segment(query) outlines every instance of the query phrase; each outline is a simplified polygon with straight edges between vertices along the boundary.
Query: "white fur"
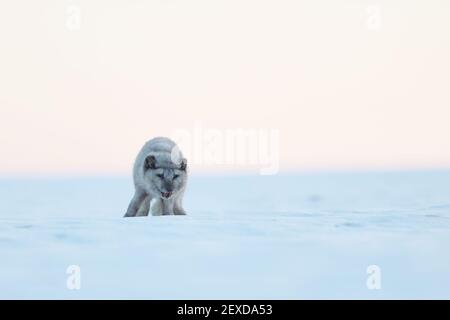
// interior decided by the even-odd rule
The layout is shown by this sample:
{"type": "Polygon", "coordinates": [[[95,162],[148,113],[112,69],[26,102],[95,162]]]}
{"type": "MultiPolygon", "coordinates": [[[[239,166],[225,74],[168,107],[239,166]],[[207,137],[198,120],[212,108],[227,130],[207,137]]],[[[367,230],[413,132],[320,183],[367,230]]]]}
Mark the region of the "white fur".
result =
{"type": "Polygon", "coordinates": [[[126,213],[124,217],[146,216],[150,213],[153,215],[184,215],[185,212],[182,206],[182,201],[187,181],[187,173],[186,162],[178,148],[172,140],[162,137],[158,137],[147,142],[140,151],[136,159],[133,170],[133,176],[135,188],[135,193],[126,213]],[[148,168],[148,157],[152,158],[155,167],[148,168]],[[167,192],[166,188],[170,188],[170,198],[162,195],[167,192]],[[159,176],[165,176],[160,179],[159,176]]]}

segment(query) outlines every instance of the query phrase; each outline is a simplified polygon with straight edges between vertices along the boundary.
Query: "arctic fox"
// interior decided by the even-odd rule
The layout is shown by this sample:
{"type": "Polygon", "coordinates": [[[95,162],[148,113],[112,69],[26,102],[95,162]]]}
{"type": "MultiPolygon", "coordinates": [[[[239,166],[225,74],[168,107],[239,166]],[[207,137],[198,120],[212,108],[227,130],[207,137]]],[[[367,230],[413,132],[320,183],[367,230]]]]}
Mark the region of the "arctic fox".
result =
{"type": "Polygon", "coordinates": [[[127,211],[124,217],[146,216],[150,213],[153,215],[184,215],[186,214],[182,206],[182,200],[187,181],[187,160],[183,157],[181,152],[175,143],[168,138],[162,137],[157,137],[147,142],[142,148],[135,161],[133,171],[133,176],[135,188],[135,193],[130,203],[127,211]]]}

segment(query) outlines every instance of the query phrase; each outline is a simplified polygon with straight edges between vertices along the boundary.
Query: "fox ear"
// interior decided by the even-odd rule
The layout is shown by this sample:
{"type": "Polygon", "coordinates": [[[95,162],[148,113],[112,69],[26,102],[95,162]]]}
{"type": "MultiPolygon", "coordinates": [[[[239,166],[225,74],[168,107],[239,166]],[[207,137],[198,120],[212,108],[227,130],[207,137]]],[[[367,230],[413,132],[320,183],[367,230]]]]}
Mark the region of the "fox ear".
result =
{"type": "Polygon", "coordinates": [[[187,159],[185,158],[183,158],[180,166],[180,170],[181,170],[185,171],[187,167],[187,159]]]}
{"type": "Polygon", "coordinates": [[[151,155],[145,159],[144,169],[145,171],[149,169],[155,169],[156,167],[156,160],[155,156],[151,155]]]}

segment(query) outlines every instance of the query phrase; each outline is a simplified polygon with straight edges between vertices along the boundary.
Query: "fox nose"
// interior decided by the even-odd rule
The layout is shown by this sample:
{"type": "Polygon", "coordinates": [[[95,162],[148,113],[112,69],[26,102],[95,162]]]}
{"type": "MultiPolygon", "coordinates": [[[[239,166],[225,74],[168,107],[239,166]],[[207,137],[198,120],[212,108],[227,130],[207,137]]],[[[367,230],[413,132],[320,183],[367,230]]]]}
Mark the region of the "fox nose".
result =
{"type": "Polygon", "coordinates": [[[166,188],[167,192],[171,192],[173,191],[173,187],[172,184],[168,183],[165,184],[165,190],[166,188]]]}

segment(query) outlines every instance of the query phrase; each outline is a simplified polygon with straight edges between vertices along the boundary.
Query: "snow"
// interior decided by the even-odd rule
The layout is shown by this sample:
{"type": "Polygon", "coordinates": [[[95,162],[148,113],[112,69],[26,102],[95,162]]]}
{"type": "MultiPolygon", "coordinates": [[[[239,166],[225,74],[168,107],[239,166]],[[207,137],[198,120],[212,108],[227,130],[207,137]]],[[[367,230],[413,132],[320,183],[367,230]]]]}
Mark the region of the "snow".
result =
{"type": "Polygon", "coordinates": [[[185,199],[186,216],[122,218],[133,192],[131,178],[4,179],[0,181],[0,299],[104,299],[108,298],[143,299],[301,299],[325,298],[361,299],[426,298],[450,299],[450,171],[424,171],[416,172],[330,173],[286,174],[271,176],[191,176],[185,199]],[[68,287],[66,270],[71,265],[78,265],[81,271],[81,289],[72,291],[68,287]],[[365,283],[370,275],[366,272],[369,265],[380,266],[380,290],[370,290],[365,283]]]}

